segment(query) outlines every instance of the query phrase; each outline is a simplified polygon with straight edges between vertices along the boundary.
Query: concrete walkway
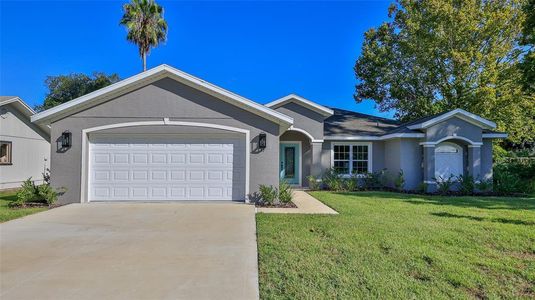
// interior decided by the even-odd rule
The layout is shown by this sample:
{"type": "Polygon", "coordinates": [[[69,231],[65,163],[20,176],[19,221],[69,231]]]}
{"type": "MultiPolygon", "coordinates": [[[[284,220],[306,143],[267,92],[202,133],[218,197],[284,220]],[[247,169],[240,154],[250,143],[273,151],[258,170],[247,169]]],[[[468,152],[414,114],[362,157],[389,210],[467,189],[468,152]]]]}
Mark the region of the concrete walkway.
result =
{"type": "Polygon", "coordinates": [[[298,214],[337,214],[339,213],[321,202],[304,191],[300,190],[293,190],[293,201],[297,208],[262,208],[264,207],[257,208],[257,213],[267,213],[298,214]]]}
{"type": "Polygon", "coordinates": [[[258,299],[258,273],[254,207],[250,204],[228,203],[112,203],[73,204],[0,224],[0,300],[16,299],[258,299]]]}

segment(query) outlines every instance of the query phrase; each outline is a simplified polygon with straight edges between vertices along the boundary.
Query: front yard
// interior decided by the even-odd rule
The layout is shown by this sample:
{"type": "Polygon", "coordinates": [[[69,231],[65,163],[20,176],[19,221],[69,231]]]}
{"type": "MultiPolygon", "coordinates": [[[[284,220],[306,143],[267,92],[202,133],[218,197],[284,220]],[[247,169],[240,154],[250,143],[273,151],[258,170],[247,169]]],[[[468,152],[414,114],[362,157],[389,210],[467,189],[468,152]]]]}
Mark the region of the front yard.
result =
{"type": "Polygon", "coordinates": [[[328,192],[312,192],[314,196],[339,212],[337,216],[257,214],[260,293],[261,299],[284,298],[288,299],[357,298],[525,298],[535,298],[535,198],[460,197],[419,196],[391,193],[363,192],[348,194],[339,194],[328,192]]]}
{"type": "Polygon", "coordinates": [[[29,208],[12,208],[8,207],[8,203],[16,199],[16,192],[0,192],[0,223],[4,222],[42,211],[47,210],[47,207],[29,208]]]}

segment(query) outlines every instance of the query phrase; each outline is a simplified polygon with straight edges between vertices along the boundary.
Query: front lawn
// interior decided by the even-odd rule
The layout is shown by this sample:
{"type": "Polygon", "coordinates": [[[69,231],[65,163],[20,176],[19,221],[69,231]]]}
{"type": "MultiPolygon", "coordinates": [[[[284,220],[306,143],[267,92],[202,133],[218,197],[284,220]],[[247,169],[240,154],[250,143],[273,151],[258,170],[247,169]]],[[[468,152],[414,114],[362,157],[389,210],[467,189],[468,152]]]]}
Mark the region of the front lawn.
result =
{"type": "Polygon", "coordinates": [[[8,203],[16,199],[16,192],[0,192],[0,223],[25,216],[31,214],[43,211],[48,209],[46,207],[30,208],[12,208],[8,207],[8,203]]]}
{"type": "Polygon", "coordinates": [[[535,298],[535,198],[458,197],[421,196],[391,193],[367,192],[340,194],[328,192],[313,192],[312,195],[338,211],[341,215],[301,215],[257,214],[257,223],[259,259],[260,295],[262,299],[283,298],[289,299],[360,298],[497,298],[535,298]]]}

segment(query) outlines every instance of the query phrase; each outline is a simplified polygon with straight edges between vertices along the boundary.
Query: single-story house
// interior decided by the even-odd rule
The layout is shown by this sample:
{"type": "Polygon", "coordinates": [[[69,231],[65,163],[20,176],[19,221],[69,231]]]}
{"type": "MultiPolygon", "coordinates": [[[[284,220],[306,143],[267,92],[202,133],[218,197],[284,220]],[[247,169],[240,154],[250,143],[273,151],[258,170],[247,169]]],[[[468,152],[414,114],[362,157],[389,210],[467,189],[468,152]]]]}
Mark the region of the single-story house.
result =
{"type": "Polygon", "coordinates": [[[494,132],[495,123],[459,109],[401,125],[396,121],[324,106],[295,95],[290,95],[265,105],[260,104],[167,65],[162,65],[32,116],[32,121],[38,125],[51,125],[51,170],[53,186],[68,188],[60,202],[75,202],[137,200],[144,201],[187,200],[247,200],[255,196],[260,184],[278,186],[279,180],[283,179],[296,186],[307,186],[307,175],[319,176],[332,167],[345,176],[357,175],[387,169],[396,173],[403,169],[407,189],[415,189],[424,181],[431,189],[436,188],[435,178],[452,174],[471,174],[476,178],[490,178],[492,174],[492,139],[507,137],[502,133],[494,132]]]}
{"type": "Polygon", "coordinates": [[[33,181],[37,184],[43,183],[43,174],[48,167],[50,155],[50,128],[45,125],[37,125],[30,122],[30,118],[35,112],[21,98],[14,96],[0,96],[0,190],[20,187],[23,181],[31,177],[33,181]]]}

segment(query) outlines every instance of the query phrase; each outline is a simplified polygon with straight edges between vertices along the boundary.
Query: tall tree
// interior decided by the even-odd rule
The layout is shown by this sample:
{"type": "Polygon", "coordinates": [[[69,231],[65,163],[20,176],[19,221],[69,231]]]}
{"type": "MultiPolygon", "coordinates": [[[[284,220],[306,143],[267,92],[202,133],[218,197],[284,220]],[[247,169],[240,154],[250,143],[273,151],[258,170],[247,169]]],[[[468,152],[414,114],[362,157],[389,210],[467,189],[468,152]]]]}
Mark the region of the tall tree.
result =
{"type": "Polygon", "coordinates": [[[526,16],[523,29],[523,35],[521,41],[521,45],[525,46],[527,52],[524,57],[520,67],[523,73],[523,81],[524,87],[527,93],[534,95],[535,93],[535,0],[527,0],[524,6],[524,9],[526,16]]]}
{"type": "Polygon", "coordinates": [[[127,28],[127,40],[137,45],[139,50],[139,54],[143,63],[143,71],[146,71],[146,56],[149,54],[150,50],[166,40],[167,32],[167,23],[164,18],[164,9],[153,0],[132,0],[132,2],[123,5],[124,15],[119,23],[127,28]]]}
{"type": "Polygon", "coordinates": [[[507,131],[512,142],[535,141],[535,101],[522,92],[521,81],[522,76],[518,64],[524,51],[518,44],[525,16],[522,8],[523,0],[488,1],[484,0],[399,0],[389,7],[389,21],[366,32],[362,52],[355,65],[355,72],[359,82],[356,87],[355,99],[358,103],[366,99],[373,99],[381,111],[395,110],[398,118],[406,121],[451,109],[462,108],[496,121],[499,129],[507,131]]]}
{"type": "Polygon", "coordinates": [[[119,81],[119,76],[116,74],[106,75],[105,73],[95,72],[92,76],[84,75],[86,74],[77,73],[66,75],[52,76],[48,76],[45,82],[45,84],[48,90],[43,105],[37,106],[35,107],[36,111],[42,111],[53,107],[84,95],[119,81]]]}

